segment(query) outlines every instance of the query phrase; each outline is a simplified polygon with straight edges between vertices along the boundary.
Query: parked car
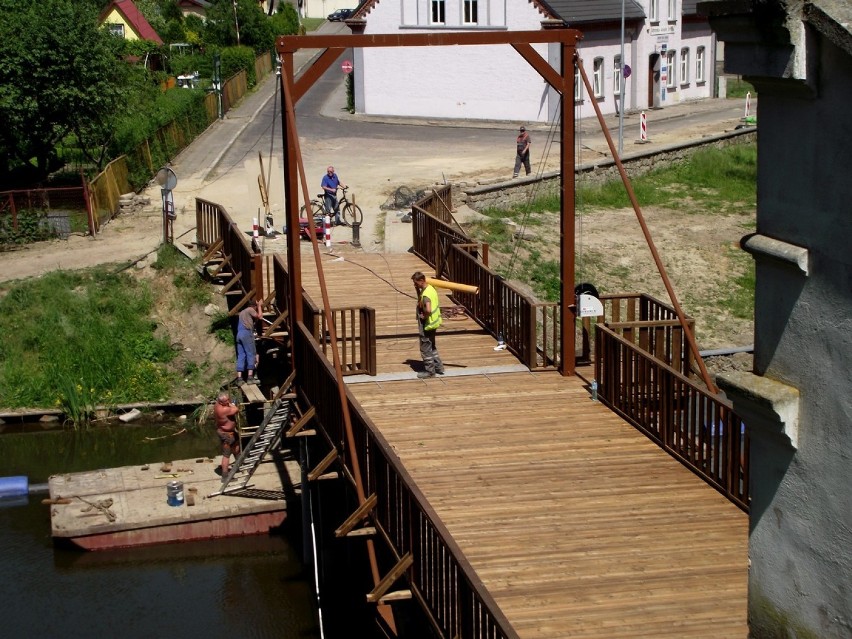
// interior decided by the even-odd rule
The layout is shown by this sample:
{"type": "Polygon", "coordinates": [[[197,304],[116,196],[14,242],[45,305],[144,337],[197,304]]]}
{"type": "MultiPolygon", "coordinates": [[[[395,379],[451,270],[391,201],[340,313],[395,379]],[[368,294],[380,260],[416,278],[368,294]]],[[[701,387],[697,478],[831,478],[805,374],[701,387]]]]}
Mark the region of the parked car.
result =
{"type": "Polygon", "coordinates": [[[355,9],[338,9],[326,17],[330,21],[342,21],[348,19],[355,11],[355,9]]]}

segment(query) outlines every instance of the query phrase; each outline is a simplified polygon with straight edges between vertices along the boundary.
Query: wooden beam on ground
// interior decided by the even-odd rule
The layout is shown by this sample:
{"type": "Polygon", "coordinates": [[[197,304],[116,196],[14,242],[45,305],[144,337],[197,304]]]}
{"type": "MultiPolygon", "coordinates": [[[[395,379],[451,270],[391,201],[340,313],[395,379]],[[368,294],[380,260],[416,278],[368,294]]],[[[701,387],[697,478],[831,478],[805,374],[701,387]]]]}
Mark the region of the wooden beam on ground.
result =
{"type": "Polygon", "coordinates": [[[408,568],[413,564],[413,558],[410,551],[403,556],[391,570],[376,586],[372,592],[368,593],[366,598],[368,603],[376,603],[381,601],[383,597],[396,580],[403,575],[408,568]]]}
{"type": "Polygon", "coordinates": [[[262,403],[268,401],[257,384],[250,384],[246,383],[240,387],[244,395],[249,402],[256,403],[262,403]]]}
{"type": "Polygon", "coordinates": [[[316,409],[312,406],[289,428],[286,434],[286,437],[292,437],[297,435],[304,427],[316,414],[316,409]]]}
{"type": "Polygon", "coordinates": [[[355,527],[355,525],[364,520],[375,507],[377,502],[377,496],[373,492],[356,510],[339,528],[335,530],[335,537],[343,537],[349,534],[355,527]]]}
{"type": "Polygon", "coordinates": [[[324,472],[338,457],[338,453],[336,449],[332,449],[319,463],[316,467],[309,472],[307,477],[309,481],[314,481],[321,476],[324,472]]]}

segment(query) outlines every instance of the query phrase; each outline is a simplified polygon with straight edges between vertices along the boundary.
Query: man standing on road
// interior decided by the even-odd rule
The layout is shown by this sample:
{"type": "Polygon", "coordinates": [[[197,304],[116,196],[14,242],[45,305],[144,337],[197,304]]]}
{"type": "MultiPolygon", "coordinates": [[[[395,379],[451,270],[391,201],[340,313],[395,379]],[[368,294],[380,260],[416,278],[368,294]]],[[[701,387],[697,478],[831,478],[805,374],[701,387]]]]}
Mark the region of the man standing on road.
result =
{"type": "Polygon", "coordinates": [[[238,435],[236,431],[236,415],[240,409],[231,400],[229,392],[224,391],[219,393],[214,408],[214,415],[217,431],[221,444],[222,459],[220,465],[216,470],[224,479],[230,471],[230,455],[238,457],[240,452],[240,444],[238,435]]]}
{"type": "Polygon", "coordinates": [[[531,166],[529,156],[529,151],[531,143],[531,139],[524,126],[521,126],[516,141],[516,158],[514,167],[513,178],[518,178],[522,163],[526,171],[526,175],[530,175],[531,171],[531,166]]]}
{"type": "Polygon", "coordinates": [[[427,285],[425,275],[418,271],[411,276],[418,295],[417,310],[418,327],[421,355],[425,370],[418,373],[417,377],[421,379],[433,378],[435,374],[444,375],[444,370],[443,364],[436,347],[436,332],[442,321],[438,295],[435,289],[431,284],[427,285]]]}
{"type": "Polygon", "coordinates": [[[328,214],[335,213],[334,225],[341,225],[340,214],[337,201],[337,191],[339,187],[347,188],[345,184],[342,184],[337,174],[336,174],[333,166],[328,166],[327,171],[322,180],[321,185],[324,191],[325,209],[328,214]]]}

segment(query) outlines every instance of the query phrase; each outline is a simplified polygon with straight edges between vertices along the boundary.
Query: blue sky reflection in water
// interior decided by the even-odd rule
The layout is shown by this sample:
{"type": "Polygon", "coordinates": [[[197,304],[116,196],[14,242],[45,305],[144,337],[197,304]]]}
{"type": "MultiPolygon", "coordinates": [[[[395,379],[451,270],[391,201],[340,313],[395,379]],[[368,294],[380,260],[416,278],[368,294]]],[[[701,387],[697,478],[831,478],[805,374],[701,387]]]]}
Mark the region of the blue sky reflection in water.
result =
{"type": "MultiPolygon", "coordinates": [[[[50,533],[49,507],[40,503],[42,496],[31,496],[27,505],[0,504],[0,575],[0,596],[6,611],[2,634],[7,638],[178,637],[228,638],[257,637],[319,638],[313,592],[297,551],[286,538],[264,535],[213,541],[192,542],[90,553],[54,548],[50,533]]],[[[13,472],[3,471],[1,475],[26,474],[32,482],[45,480],[44,467],[84,445],[84,435],[65,432],[31,435],[0,435],[0,444],[6,452],[15,447],[13,472]],[[21,468],[21,460],[30,457],[33,469],[21,468]]],[[[108,433],[99,433],[91,447],[121,458],[126,441],[140,453],[151,462],[173,459],[165,449],[139,451],[142,429],[133,429],[135,434],[122,433],[116,438],[108,433]]],[[[195,444],[196,452],[185,457],[201,454],[213,455],[204,436],[195,444]]],[[[139,459],[116,459],[115,466],[139,463],[139,459]]],[[[90,455],[99,462],[90,468],[104,467],[101,455],[90,455]]],[[[178,446],[185,452],[191,449],[185,440],[178,446]]]]}

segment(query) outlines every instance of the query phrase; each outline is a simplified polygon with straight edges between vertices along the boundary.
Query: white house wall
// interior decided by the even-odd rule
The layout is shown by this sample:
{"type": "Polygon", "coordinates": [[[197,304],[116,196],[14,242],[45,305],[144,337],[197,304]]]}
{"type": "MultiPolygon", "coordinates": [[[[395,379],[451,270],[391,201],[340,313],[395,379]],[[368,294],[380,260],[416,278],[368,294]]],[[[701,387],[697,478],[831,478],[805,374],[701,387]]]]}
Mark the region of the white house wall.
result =
{"type": "MultiPolygon", "coordinates": [[[[420,47],[360,50],[356,60],[356,110],[361,113],[444,118],[512,120],[526,122],[548,121],[547,84],[509,45],[482,46],[420,47]]],[[[434,32],[437,28],[428,26],[428,3],[421,2],[419,8],[414,0],[380,1],[368,15],[365,34],[434,32]]],[[[479,29],[505,30],[508,23],[515,30],[540,30],[542,16],[532,4],[525,2],[479,2],[479,29]]],[[[461,1],[446,2],[446,26],[440,28],[450,30],[462,28],[461,1]]],[[[547,44],[532,45],[546,60],[547,44]]]]}
{"type": "MultiPolygon", "coordinates": [[[[474,46],[466,47],[367,49],[355,53],[356,112],[369,114],[445,118],[508,120],[526,122],[550,122],[558,115],[559,97],[509,46],[474,46]]],[[[672,16],[668,16],[669,2],[659,0],[658,20],[626,24],[624,55],[632,73],[625,86],[626,111],[646,110],[714,96],[715,81],[714,38],[707,23],[683,21],[680,0],[674,3],[672,16]],[[650,57],[658,53],[662,58],[666,82],[653,85],[650,57]],[[703,80],[697,80],[696,66],[699,47],[704,49],[703,80]],[[670,84],[671,73],[666,60],[667,51],[674,51],[675,79],[670,84]],[[681,53],[687,52],[689,77],[681,77],[681,53]]],[[[483,29],[540,30],[543,17],[529,0],[498,0],[479,3],[479,27],[462,26],[462,0],[446,0],[446,26],[429,26],[430,3],[425,0],[379,0],[366,17],[365,34],[433,32],[440,29],[483,29]]],[[[620,24],[601,29],[597,24],[575,25],[584,35],[577,48],[590,81],[594,82],[594,60],[602,59],[602,91],[593,98],[583,86],[576,106],[578,118],[594,117],[594,99],[604,114],[616,114],[615,61],[621,50],[620,24]]],[[[556,69],[560,69],[558,45],[532,45],[556,69]]],[[[650,0],[643,1],[647,16],[650,0]]]]}

